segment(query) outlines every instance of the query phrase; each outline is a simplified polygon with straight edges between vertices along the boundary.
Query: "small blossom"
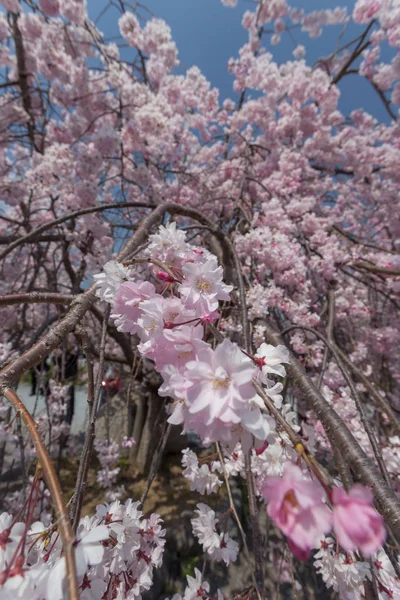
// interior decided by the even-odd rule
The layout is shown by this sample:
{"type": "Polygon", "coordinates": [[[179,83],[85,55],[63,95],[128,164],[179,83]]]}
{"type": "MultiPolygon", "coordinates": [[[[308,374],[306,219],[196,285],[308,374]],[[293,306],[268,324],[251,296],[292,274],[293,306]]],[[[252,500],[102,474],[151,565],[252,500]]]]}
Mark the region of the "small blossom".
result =
{"type": "Polygon", "coordinates": [[[202,317],[209,314],[218,309],[218,300],[230,300],[229,294],[233,287],[224,284],[222,280],[223,274],[222,266],[218,266],[216,257],[212,257],[202,263],[188,263],[183,266],[183,271],[184,279],[182,283],[179,287],[179,291],[187,307],[195,309],[198,316],[202,317]]]}
{"type": "Polygon", "coordinates": [[[210,587],[207,582],[203,581],[201,573],[196,567],[195,570],[195,577],[187,576],[188,585],[185,590],[184,596],[185,600],[198,600],[208,596],[208,594],[210,587]]]}
{"type": "Polygon", "coordinates": [[[270,374],[278,375],[284,377],[286,373],[285,369],[281,363],[288,363],[290,362],[288,349],[282,345],[276,346],[264,343],[260,345],[254,358],[255,363],[261,371],[261,379],[263,382],[267,382],[267,376],[270,374]]]}
{"type": "Polygon", "coordinates": [[[117,292],[122,283],[128,280],[130,273],[130,269],[124,266],[120,263],[114,260],[113,260],[106,263],[103,268],[103,272],[93,276],[96,284],[96,295],[103,300],[109,303],[112,303],[117,292]]]}

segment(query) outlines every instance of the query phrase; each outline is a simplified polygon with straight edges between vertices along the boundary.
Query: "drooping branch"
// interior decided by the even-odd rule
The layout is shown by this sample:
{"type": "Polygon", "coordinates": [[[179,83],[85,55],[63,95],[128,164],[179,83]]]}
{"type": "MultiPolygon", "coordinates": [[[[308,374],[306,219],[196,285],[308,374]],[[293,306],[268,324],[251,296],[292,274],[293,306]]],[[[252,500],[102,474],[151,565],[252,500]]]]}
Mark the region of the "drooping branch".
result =
{"type": "Polygon", "coordinates": [[[78,590],[77,586],[75,556],[73,546],[74,536],[69,519],[67,509],[62,494],[61,488],[54,467],[44,444],[38,431],[36,423],[16,393],[10,389],[5,389],[3,394],[21,416],[27,428],[35,446],[36,453],[41,465],[46,483],[56,510],[65,557],[66,562],[68,593],[69,600],[78,600],[78,590]]]}
{"type": "Polygon", "coordinates": [[[79,210],[69,213],[51,221],[47,222],[12,242],[10,244],[7,249],[0,254],[0,260],[1,260],[16,248],[21,245],[35,240],[38,236],[41,233],[59,225],[69,220],[88,214],[92,214],[109,210],[116,210],[122,208],[154,208],[154,206],[144,203],[131,203],[127,202],[125,203],[119,203],[96,206],[79,210]]]}
{"type": "Polygon", "coordinates": [[[172,427],[171,423],[165,423],[164,431],[159,441],[158,447],[155,453],[148,478],[146,483],[146,487],[141,497],[140,502],[143,507],[149,492],[152,484],[156,476],[160,466],[170,434],[172,427]]]}

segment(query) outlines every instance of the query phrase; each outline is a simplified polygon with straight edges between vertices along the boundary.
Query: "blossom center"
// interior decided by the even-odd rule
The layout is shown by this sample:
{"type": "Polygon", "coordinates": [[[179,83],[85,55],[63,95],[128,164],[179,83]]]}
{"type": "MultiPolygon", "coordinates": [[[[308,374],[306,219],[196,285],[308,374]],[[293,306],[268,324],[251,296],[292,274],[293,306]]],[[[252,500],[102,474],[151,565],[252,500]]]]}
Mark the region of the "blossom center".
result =
{"type": "Polygon", "coordinates": [[[151,332],[155,332],[157,330],[158,326],[159,325],[155,322],[157,321],[152,320],[150,324],[144,326],[144,329],[151,332]]]}
{"type": "Polygon", "coordinates": [[[215,376],[213,379],[213,386],[214,390],[222,389],[226,389],[230,386],[231,378],[226,372],[223,368],[218,368],[216,371],[215,376]]]}
{"type": "Polygon", "coordinates": [[[202,278],[199,278],[197,281],[197,288],[202,292],[208,292],[211,290],[211,286],[212,287],[210,282],[202,278]]]}
{"type": "Polygon", "coordinates": [[[178,357],[177,357],[179,360],[183,358],[188,359],[192,356],[193,352],[192,350],[187,350],[189,351],[180,352],[182,353],[178,354],[178,357]]]}
{"type": "Polygon", "coordinates": [[[289,504],[292,508],[296,508],[299,506],[294,490],[290,490],[285,494],[284,499],[285,504],[289,504]]]}

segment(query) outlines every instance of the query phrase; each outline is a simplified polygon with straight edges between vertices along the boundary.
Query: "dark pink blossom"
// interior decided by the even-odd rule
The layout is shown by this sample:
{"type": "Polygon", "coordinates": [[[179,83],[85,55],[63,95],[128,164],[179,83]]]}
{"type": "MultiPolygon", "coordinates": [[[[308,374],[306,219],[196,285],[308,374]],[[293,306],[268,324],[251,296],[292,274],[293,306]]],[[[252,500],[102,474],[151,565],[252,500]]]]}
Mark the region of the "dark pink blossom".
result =
{"type": "Polygon", "coordinates": [[[371,556],[381,546],[385,539],[386,533],[382,517],[373,506],[373,494],[369,489],[359,484],[355,484],[348,493],[341,488],[335,487],[332,494],[333,508],[333,523],[335,534],[340,545],[347,551],[359,550],[367,557],[371,556]]]}
{"type": "Polygon", "coordinates": [[[300,468],[292,463],[286,463],[283,477],[275,476],[268,476],[262,488],[262,494],[268,502],[267,513],[273,520],[275,524],[288,538],[292,552],[301,560],[306,559],[310,551],[315,545],[319,538],[330,530],[332,525],[332,514],[329,508],[323,502],[325,495],[323,488],[317,483],[312,481],[304,476],[300,468]]]}

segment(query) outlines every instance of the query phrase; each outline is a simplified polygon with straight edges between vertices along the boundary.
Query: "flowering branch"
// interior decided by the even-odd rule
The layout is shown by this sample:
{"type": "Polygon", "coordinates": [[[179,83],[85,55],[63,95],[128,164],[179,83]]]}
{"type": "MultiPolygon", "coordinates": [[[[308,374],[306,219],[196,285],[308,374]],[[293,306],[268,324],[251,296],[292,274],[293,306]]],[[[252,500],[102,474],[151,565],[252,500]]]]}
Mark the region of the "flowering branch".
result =
{"type": "MultiPolygon", "coordinates": [[[[344,423],[318,390],[297,359],[291,353],[290,363],[287,367],[287,372],[302,392],[309,408],[313,409],[324,427],[327,437],[341,449],[344,458],[350,466],[356,479],[373,489],[377,505],[386,522],[390,528],[398,544],[400,545],[400,501],[382,478],[376,468],[367,457],[344,423]]],[[[266,322],[265,336],[268,342],[275,345],[282,344],[281,336],[266,322]]]]}
{"type": "Polygon", "coordinates": [[[280,335],[284,335],[295,329],[300,329],[311,333],[323,341],[334,357],[343,376],[351,391],[353,397],[372,448],[378,465],[385,480],[388,486],[391,487],[390,477],[385,466],[375,435],[372,429],[357,391],[351,379],[346,370],[343,366],[334,346],[321,334],[316,330],[306,326],[295,325],[287,328],[280,335]]]}

